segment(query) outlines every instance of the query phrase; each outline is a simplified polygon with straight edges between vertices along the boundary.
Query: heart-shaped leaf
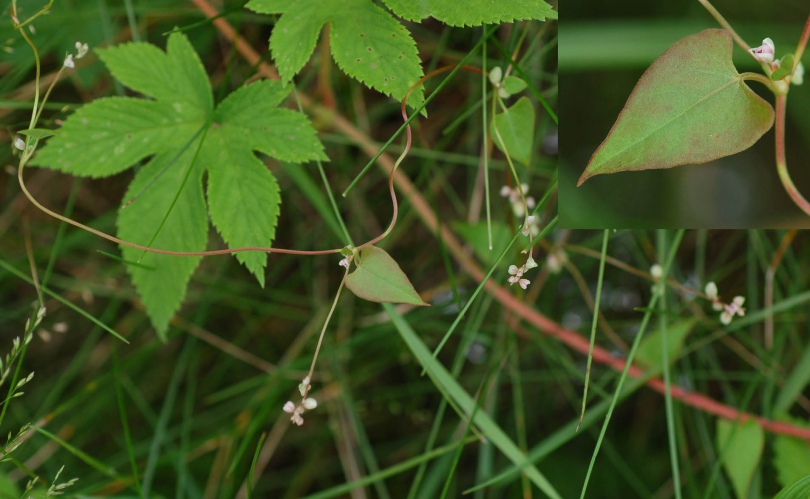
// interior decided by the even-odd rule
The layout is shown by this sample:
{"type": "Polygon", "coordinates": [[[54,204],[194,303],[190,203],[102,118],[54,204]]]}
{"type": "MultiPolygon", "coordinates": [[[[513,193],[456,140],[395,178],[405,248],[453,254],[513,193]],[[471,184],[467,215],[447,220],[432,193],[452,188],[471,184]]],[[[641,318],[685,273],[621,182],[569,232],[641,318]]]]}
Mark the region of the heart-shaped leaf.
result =
{"type": "Polygon", "coordinates": [[[495,115],[491,125],[491,131],[494,142],[501,151],[511,156],[511,158],[527,165],[530,163],[534,130],[535,115],[534,108],[530,100],[524,96],[504,112],[495,115]]]}
{"type": "Polygon", "coordinates": [[[388,253],[381,249],[373,246],[367,246],[361,250],[359,262],[356,269],[346,277],[346,287],[359,297],[369,301],[385,303],[406,303],[421,306],[430,306],[422,300],[396,262],[388,253]]]}
{"type": "Polygon", "coordinates": [[[710,29],[681,39],[660,56],[642,76],[609,134],[591,158],[577,185],[597,174],[636,170],[668,168],[680,165],[703,163],[747,149],[772,127],[774,116],[773,108],[746,85],[732,63],[732,38],[726,30],[710,29]]]}
{"type": "Polygon", "coordinates": [[[764,443],[764,437],[763,430],[756,421],[750,420],[739,424],[724,420],[717,420],[717,442],[718,448],[723,454],[723,465],[730,478],[738,499],[748,497],[748,489],[762,454],[764,443]]]}

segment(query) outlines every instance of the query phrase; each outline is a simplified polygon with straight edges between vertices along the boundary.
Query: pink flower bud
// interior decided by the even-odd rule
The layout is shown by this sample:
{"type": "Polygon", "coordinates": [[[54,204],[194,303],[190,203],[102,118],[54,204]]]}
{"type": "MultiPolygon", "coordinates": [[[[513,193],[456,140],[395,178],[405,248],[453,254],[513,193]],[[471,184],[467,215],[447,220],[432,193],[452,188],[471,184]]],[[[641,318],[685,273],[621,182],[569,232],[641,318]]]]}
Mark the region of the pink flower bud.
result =
{"type": "Polygon", "coordinates": [[[770,64],[774,59],[774,55],[775,47],[773,41],[769,38],[765,38],[763,41],[761,46],[754,48],[750,49],[749,53],[750,52],[756,60],[762,63],[770,64]]]}

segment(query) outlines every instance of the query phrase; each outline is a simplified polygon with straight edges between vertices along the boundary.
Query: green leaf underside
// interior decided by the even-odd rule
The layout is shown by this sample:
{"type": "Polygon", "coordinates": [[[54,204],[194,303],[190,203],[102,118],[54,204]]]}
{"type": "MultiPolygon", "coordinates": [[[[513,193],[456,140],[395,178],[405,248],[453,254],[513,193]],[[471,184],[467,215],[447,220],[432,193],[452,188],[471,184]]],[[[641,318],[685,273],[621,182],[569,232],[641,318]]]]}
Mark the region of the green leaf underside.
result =
{"type": "MultiPolygon", "coordinates": [[[[663,366],[662,337],[662,329],[657,329],[645,335],[638,348],[635,359],[638,364],[642,367],[661,370],[663,366]]],[[[696,319],[689,319],[670,324],[667,329],[667,345],[668,359],[670,364],[675,363],[679,358],[681,349],[686,338],[696,324],[696,319]]]]}
{"type": "MultiPolygon", "coordinates": [[[[288,82],[301,70],[313,53],[320,31],[326,23],[330,23],[330,41],[332,56],[341,70],[369,87],[401,101],[423,75],[422,69],[415,42],[408,31],[392,16],[369,0],[294,0],[284,5],[276,0],[253,0],[246,5],[250,9],[261,13],[282,14],[272,30],[270,41],[271,52],[283,81],[288,82]]],[[[408,104],[415,108],[422,104],[424,98],[421,86],[409,96],[408,104]]]]}
{"type": "Polygon", "coordinates": [[[792,54],[788,54],[781,59],[781,63],[779,68],[771,74],[771,79],[775,81],[783,79],[793,73],[794,60],[794,56],[792,54]]]}
{"type": "Polygon", "coordinates": [[[756,421],[750,420],[740,424],[718,418],[717,425],[717,441],[718,451],[722,453],[723,466],[731,481],[737,497],[744,498],[748,497],[748,489],[762,454],[764,443],[764,437],[763,430],[756,421]]]}
{"type": "Polygon", "coordinates": [[[17,132],[21,135],[27,136],[31,137],[35,139],[42,139],[50,137],[59,133],[55,130],[34,128],[32,129],[21,130],[17,132]]]}
{"type": "Polygon", "coordinates": [[[681,39],[659,57],[642,76],[606,139],[592,156],[577,185],[597,174],[649,169],[668,168],[680,165],[703,163],[747,149],[772,127],[774,116],[773,108],[746,85],[732,64],[732,37],[724,30],[710,29],[681,39]]]}
{"type": "Polygon", "coordinates": [[[405,303],[420,306],[430,306],[422,300],[396,262],[388,253],[381,249],[373,246],[367,246],[361,250],[359,263],[355,270],[346,277],[345,286],[359,297],[369,301],[383,303],[405,303]]]}
{"type": "MultiPolygon", "coordinates": [[[[777,477],[781,486],[786,487],[807,475],[810,473],[810,447],[805,440],[784,435],[774,435],[773,452],[774,452],[773,465],[776,470],[777,477]]],[[[786,417],[781,419],[797,426],[808,427],[808,422],[796,418],[786,417]]],[[[803,497],[810,497],[809,494],[803,497]]]]}
{"type": "MultiPolygon", "coordinates": [[[[215,108],[208,76],[185,35],[176,32],[169,37],[166,53],[147,43],[128,43],[97,52],[116,78],[130,88],[156,100],[118,97],[99,99],[75,111],[31,163],[79,176],[102,177],[116,174],[149,157],[148,163],[137,173],[123,201],[134,200],[118,214],[118,236],[123,240],[148,246],[168,212],[168,218],[150,247],[176,251],[203,251],[206,246],[209,217],[229,247],[270,246],[274,237],[280,202],[279,187],[267,167],[254,155],[254,150],[282,160],[295,163],[317,159],[328,160],[306,116],[278,106],[289,92],[280,82],[260,81],[236,90],[215,108]],[[208,208],[203,193],[203,175],[208,172],[208,208]],[[211,124],[204,136],[199,133],[211,119],[211,124]],[[197,162],[191,165],[199,147],[197,162]],[[176,195],[177,203],[169,210],[176,195]]],[[[164,337],[170,319],[182,303],[190,277],[201,258],[159,255],[123,246],[123,257],[155,269],[127,266],[157,333],[164,337]]],[[[263,284],[267,255],[261,252],[240,252],[235,255],[263,284]]]]}
{"type": "Polygon", "coordinates": [[[519,77],[513,76],[511,75],[503,79],[503,87],[506,92],[512,95],[516,94],[524,90],[527,86],[526,81],[519,77]]]}
{"type": "Polygon", "coordinates": [[[451,26],[477,26],[484,24],[511,22],[518,20],[536,20],[557,19],[557,14],[550,5],[541,0],[499,0],[494,2],[489,0],[382,0],[390,9],[399,16],[412,21],[420,21],[427,17],[433,17],[451,26]]]}
{"type": "Polygon", "coordinates": [[[504,223],[498,223],[493,221],[491,225],[493,247],[491,251],[489,248],[489,232],[486,221],[472,224],[459,222],[453,224],[453,229],[458,232],[461,238],[472,247],[474,254],[483,262],[490,266],[496,265],[499,256],[512,238],[513,234],[512,230],[504,223]]]}
{"type": "Polygon", "coordinates": [[[491,134],[496,145],[504,154],[508,154],[512,158],[526,165],[530,163],[534,133],[535,112],[530,100],[524,96],[519,99],[515,104],[504,112],[495,115],[491,124],[491,134]],[[501,137],[495,131],[496,126],[501,137]]]}

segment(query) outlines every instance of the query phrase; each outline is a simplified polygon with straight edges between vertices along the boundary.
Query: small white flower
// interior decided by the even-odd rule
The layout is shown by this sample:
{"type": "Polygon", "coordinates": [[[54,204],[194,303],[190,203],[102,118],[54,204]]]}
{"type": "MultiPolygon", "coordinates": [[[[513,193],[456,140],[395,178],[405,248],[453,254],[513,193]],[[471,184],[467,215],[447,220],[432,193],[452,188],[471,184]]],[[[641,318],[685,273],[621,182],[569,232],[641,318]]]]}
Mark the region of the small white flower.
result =
{"type": "Polygon", "coordinates": [[[308,410],[316,409],[317,405],[317,401],[313,398],[305,398],[302,403],[303,407],[308,410]]]}
{"type": "Polygon", "coordinates": [[[299,412],[295,412],[291,418],[292,422],[299,426],[303,425],[304,421],[300,413],[299,412]]]}
{"type": "Polygon", "coordinates": [[[283,408],[284,412],[290,413],[290,414],[294,413],[296,407],[294,403],[292,401],[288,401],[284,404],[283,408]]]}
{"type": "Polygon", "coordinates": [[[68,54],[65,59],[63,65],[68,68],[75,68],[75,64],[73,60],[73,56],[72,54],[68,54]]]}
{"type": "Polygon", "coordinates": [[[82,58],[87,54],[88,50],[88,44],[77,41],[75,44],[76,51],[77,49],[76,59],[80,59],[82,58]]]}
{"type": "Polygon", "coordinates": [[[530,270],[530,269],[538,267],[538,265],[532,257],[533,256],[529,256],[525,265],[524,266],[526,270],[530,270]]]}
{"type": "Polygon", "coordinates": [[[705,287],[704,291],[708,298],[713,301],[717,299],[718,293],[718,289],[715,283],[712,281],[707,283],[705,287]]]}
{"type": "Polygon", "coordinates": [[[347,254],[339,263],[339,265],[347,269],[349,268],[350,262],[349,256],[347,254]]]}
{"type": "Polygon", "coordinates": [[[775,47],[773,41],[769,38],[765,38],[763,41],[761,46],[754,48],[750,49],[749,52],[758,62],[769,64],[774,61],[774,55],[775,47]]]}
{"type": "Polygon", "coordinates": [[[525,221],[521,230],[522,235],[526,237],[528,237],[534,224],[535,224],[536,217],[534,216],[528,216],[525,221]]]}
{"type": "Polygon", "coordinates": [[[14,142],[14,146],[18,149],[22,151],[24,151],[26,147],[25,148],[25,143],[21,138],[17,137],[14,142]]]}
{"type": "Polygon", "coordinates": [[[489,74],[489,78],[492,84],[497,87],[500,87],[503,74],[501,67],[495,66],[490,70],[489,74]]]}
{"type": "Polygon", "coordinates": [[[299,391],[302,397],[305,397],[310,387],[310,383],[311,381],[309,377],[308,376],[303,379],[303,380],[301,384],[299,384],[299,391]]]}
{"type": "Polygon", "coordinates": [[[791,79],[791,83],[796,85],[800,85],[803,83],[804,69],[803,65],[800,61],[795,68],[791,79]]]}
{"type": "Polygon", "coordinates": [[[518,283],[521,288],[525,290],[530,283],[531,282],[527,279],[519,279],[518,283]]]}
{"type": "Polygon", "coordinates": [[[729,324],[735,315],[741,316],[745,316],[745,310],[742,306],[746,299],[742,296],[736,296],[733,300],[733,302],[724,306],[724,310],[721,314],[721,323],[725,325],[729,324]]]}
{"type": "Polygon", "coordinates": [[[521,282],[526,280],[526,285],[528,285],[528,280],[524,279],[521,279],[523,275],[526,270],[524,266],[518,267],[515,265],[511,265],[508,269],[508,273],[512,276],[507,279],[510,285],[517,283],[521,285],[525,290],[525,285],[521,282]]]}
{"type": "Polygon", "coordinates": [[[662,277],[663,273],[663,270],[660,264],[654,264],[650,269],[650,274],[652,275],[653,279],[657,281],[658,280],[662,277]]]}

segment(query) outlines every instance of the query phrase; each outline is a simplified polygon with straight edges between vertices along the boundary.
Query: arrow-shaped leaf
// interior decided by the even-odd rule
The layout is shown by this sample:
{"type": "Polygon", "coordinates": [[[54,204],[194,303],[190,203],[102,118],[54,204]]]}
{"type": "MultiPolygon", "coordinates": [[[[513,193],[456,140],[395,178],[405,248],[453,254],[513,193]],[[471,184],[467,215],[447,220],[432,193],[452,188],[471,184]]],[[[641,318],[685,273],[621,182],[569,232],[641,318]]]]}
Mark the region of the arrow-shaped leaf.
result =
{"type": "Polygon", "coordinates": [[[491,125],[491,131],[494,142],[504,154],[508,154],[514,159],[528,165],[531,158],[535,116],[534,108],[528,98],[523,96],[515,104],[504,112],[495,115],[491,125]]]}
{"type": "Polygon", "coordinates": [[[593,175],[624,171],[667,168],[687,164],[703,163],[747,149],[772,127],[774,116],[773,108],[746,85],[732,63],[732,38],[726,30],[709,29],[678,41],[656,60],[640,79],[618,119],[605,140],[593,155],[579,181],[578,186],[593,175]]]}
{"type": "Polygon", "coordinates": [[[430,306],[422,300],[396,262],[388,253],[381,249],[373,246],[367,246],[361,250],[359,262],[356,269],[346,277],[346,287],[359,297],[369,301],[385,303],[406,303],[421,306],[430,306]]]}

